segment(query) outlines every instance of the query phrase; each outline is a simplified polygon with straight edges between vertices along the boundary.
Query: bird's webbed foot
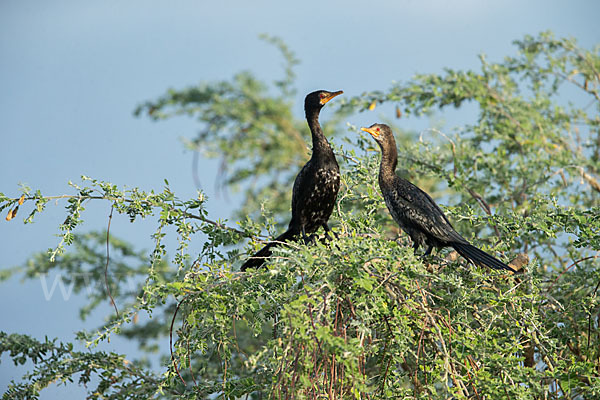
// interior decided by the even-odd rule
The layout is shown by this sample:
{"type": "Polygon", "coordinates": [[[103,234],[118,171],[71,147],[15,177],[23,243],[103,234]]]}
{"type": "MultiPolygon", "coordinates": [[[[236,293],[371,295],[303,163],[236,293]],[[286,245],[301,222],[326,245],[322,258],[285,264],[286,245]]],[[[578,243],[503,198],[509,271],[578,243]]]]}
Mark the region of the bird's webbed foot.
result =
{"type": "Polygon", "coordinates": [[[428,246],[428,247],[424,253],[419,257],[422,261],[428,264],[431,260],[431,255],[433,248],[433,246],[428,246]]]}
{"type": "Polygon", "coordinates": [[[335,232],[330,229],[326,223],[322,225],[322,226],[325,232],[325,240],[332,240],[333,238],[338,239],[339,239],[339,235],[335,232]]]}
{"type": "Polygon", "coordinates": [[[427,243],[423,243],[418,240],[415,240],[415,238],[411,238],[413,242],[413,246],[414,255],[422,259],[426,258],[431,254],[434,246],[427,243]],[[427,244],[428,246],[423,254],[419,256],[418,254],[418,250],[421,244],[427,244]]]}
{"type": "Polygon", "coordinates": [[[428,271],[433,273],[443,267],[446,263],[444,259],[432,254],[432,251],[434,247],[433,245],[430,245],[423,254],[419,257],[425,266],[428,271]]]}
{"type": "Polygon", "coordinates": [[[431,254],[432,250],[433,250],[433,246],[429,246],[426,250],[422,256],[422,257],[426,257],[431,254]]]}
{"type": "Polygon", "coordinates": [[[315,234],[307,235],[304,229],[302,231],[302,237],[304,244],[308,245],[310,244],[314,244],[316,240],[315,234]]]}
{"type": "MultiPolygon", "coordinates": [[[[427,262],[428,264],[433,248],[433,246],[429,245],[431,246],[428,246],[424,253],[417,258],[421,259],[423,262],[427,262]]],[[[419,246],[413,246],[415,252],[415,256],[417,256],[417,250],[419,246]]]]}
{"type": "Polygon", "coordinates": [[[413,246],[412,246],[415,257],[416,256],[419,254],[417,254],[419,247],[419,246],[418,242],[414,241],[413,242],[413,246]]]}

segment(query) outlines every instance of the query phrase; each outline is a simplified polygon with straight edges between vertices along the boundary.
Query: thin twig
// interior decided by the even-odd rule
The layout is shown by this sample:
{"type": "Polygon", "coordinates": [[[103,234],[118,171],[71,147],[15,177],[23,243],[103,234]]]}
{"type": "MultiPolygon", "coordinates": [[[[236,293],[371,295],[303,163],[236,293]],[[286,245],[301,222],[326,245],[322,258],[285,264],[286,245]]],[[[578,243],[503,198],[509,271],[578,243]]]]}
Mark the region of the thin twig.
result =
{"type": "Polygon", "coordinates": [[[195,386],[198,386],[197,382],[196,382],[192,367],[192,360],[190,348],[189,343],[189,338],[190,337],[186,338],[187,351],[188,361],[188,365],[191,377],[193,381],[195,386]]]}
{"type": "Polygon", "coordinates": [[[547,291],[550,291],[552,288],[556,283],[560,277],[564,274],[571,268],[576,265],[577,265],[582,262],[590,259],[594,259],[600,257],[600,255],[593,255],[595,256],[591,256],[585,257],[574,262],[572,264],[565,268],[561,272],[555,279],[548,288],[547,291]]]}
{"type": "Polygon", "coordinates": [[[119,312],[113,297],[111,293],[110,286],[108,280],[108,272],[109,258],[110,260],[109,253],[109,244],[110,230],[113,212],[114,208],[114,203],[111,207],[107,228],[106,239],[106,263],[104,273],[106,290],[108,295],[115,310],[117,317],[119,317],[119,312]]]}
{"type": "Polygon", "coordinates": [[[173,338],[172,334],[173,332],[173,328],[176,316],[181,305],[185,302],[189,295],[189,294],[183,298],[181,302],[178,303],[174,312],[170,327],[169,335],[170,341],[170,351],[171,359],[172,361],[177,374],[184,385],[185,386],[186,386],[186,382],[185,381],[181,375],[173,354],[172,346],[173,344],[173,338]]]}

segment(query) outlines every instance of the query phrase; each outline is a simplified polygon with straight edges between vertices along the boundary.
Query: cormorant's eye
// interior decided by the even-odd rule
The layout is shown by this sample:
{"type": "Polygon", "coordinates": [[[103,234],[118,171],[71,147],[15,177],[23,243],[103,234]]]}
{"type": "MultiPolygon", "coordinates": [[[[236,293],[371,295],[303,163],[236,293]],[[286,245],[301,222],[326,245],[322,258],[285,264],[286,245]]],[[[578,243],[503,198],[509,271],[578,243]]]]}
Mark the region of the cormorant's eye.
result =
{"type": "Polygon", "coordinates": [[[326,97],[325,93],[320,93],[319,96],[321,99],[325,98],[326,97]]]}
{"type": "Polygon", "coordinates": [[[380,132],[380,128],[376,128],[376,131],[379,132],[380,132]]]}

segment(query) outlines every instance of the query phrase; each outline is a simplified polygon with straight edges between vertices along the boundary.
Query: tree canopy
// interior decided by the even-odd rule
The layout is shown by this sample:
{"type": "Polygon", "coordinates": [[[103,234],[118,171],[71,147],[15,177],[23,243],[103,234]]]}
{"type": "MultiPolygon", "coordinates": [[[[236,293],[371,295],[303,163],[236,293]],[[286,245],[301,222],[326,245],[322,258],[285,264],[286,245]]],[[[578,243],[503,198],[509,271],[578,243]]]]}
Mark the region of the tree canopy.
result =
{"type": "Polygon", "coordinates": [[[1,278],[22,271],[27,278],[51,271],[62,271],[74,281],[74,291],[82,292],[90,279],[108,284],[111,277],[132,278],[136,287],[95,285],[80,313],[84,317],[102,302],[115,301],[115,314],[95,332],[79,332],[72,343],[35,339],[23,333],[0,332],[0,354],[8,353],[16,365],[31,361],[35,367],[5,392],[3,399],[34,398],[53,382],[88,383],[90,398],[131,399],[164,398],[282,399],[503,398],[600,398],[599,270],[597,257],[600,250],[600,48],[582,49],[573,39],[556,38],[549,32],[515,41],[515,53],[496,63],[481,55],[479,70],[450,70],[416,76],[383,90],[331,102],[336,116],[323,124],[342,169],[342,185],[331,222],[339,238],[312,244],[294,243],[276,248],[265,269],[238,273],[240,263],[288,220],[292,181],[310,154],[310,134],[303,119],[296,116],[300,105],[291,103],[297,59],[280,39],[265,37],[280,49],[285,63],[284,78],[269,85],[248,72],[241,72],[228,81],[207,83],[168,92],[160,98],[141,104],[134,113],[159,120],[183,113],[199,120],[200,132],[186,144],[206,156],[223,159],[221,174],[224,188],[239,187],[245,191],[245,203],[237,211],[237,223],[208,216],[204,192],[192,199],[181,199],[168,187],[147,192],[84,176],[69,193],[53,196],[23,186],[21,195],[0,194],[0,209],[9,221],[25,213],[25,223],[32,223],[52,198],[66,202],[66,216],[56,248],[32,256],[21,268],[4,273],[1,278]],[[473,267],[447,250],[426,261],[414,255],[408,240],[389,216],[377,185],[379,158],[375,143],[347,121],[349,115],[381,106],[387,111],[399,144],[400,173],[433,195],[462,235],[488,252],[499,255],[521,271],[516,275],[473,267]],[[133,224],[142,217],[156,222],[150,254],[134,249],[132,245],[110,233],[110,218],[105,232],[83,232],[82,215],[87,202],[104,202],[109,212],[127,215],[133,224]],[[468,105],[476,110],[471,119],[454,128],[438,127],[415,133],[402,129],[403,118],[438,115],[468,105]],[[93,349],[116,334],[128,338],[144,351],[163,355],[163,369],[157,373],[143,361],[93,349]],[[201,254],[190,254],[189,243],[200,240],[204,243],[201,254]],[[72,344],[82,340],[90,351],[77,351],[72,344]],[[175,233],[177,246],[168,247],[165,237],[175,233]],[[157,345],[168,336],[171,349],[157,345]]]}

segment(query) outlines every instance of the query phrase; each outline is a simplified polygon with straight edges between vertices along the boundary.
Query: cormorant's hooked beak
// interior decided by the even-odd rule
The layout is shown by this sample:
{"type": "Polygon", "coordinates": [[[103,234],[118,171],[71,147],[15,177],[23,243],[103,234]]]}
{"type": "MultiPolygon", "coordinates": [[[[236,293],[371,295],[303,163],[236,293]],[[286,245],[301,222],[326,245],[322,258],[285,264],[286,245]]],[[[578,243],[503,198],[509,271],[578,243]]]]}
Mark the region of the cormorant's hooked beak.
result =
{"type": "Polygon", "coordinates": [[[335,97],[341,94],[343,94],[343,91],[341,90],[339,91],[333,92],[328,94],[327,96],[320,99],[320,104],[323,105],[335,97]]]}
{"type": "Polygon", "coordinates": [[[370,134],[373,138],[378,138],[380,132],[377,131],[373,129],[369,128],[362,127],[361,130],[366,132],[370,134]]]}

